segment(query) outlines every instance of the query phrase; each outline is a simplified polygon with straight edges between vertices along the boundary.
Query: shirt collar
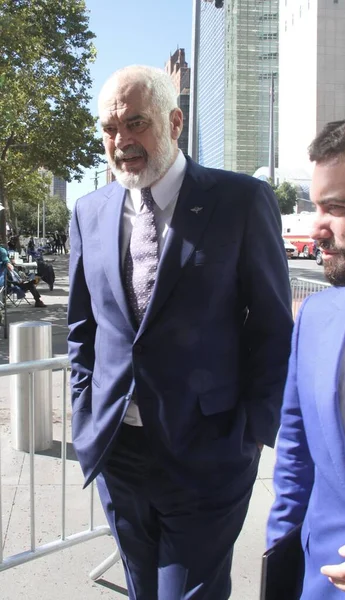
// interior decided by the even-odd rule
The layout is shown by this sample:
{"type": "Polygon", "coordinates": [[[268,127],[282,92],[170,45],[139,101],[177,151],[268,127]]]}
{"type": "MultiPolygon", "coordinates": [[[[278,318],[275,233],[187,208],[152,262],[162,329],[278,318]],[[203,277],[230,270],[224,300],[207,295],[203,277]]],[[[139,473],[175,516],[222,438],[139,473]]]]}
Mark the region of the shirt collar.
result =
{"type": "MultiPolygon", "coordinates": [[[[155,202],[161,210],[166,209],[169,204],[175,199],[179,192],[183,181],[186,169],[186,158],[180,149],[175,160],[175,161],[163,177],[156,183],[152,185],[151,190],[152,195],[155,202]]],[[[139,202],[140,206],[140,189],[130,189],[129,192],[134,206],[139,202]]]]}

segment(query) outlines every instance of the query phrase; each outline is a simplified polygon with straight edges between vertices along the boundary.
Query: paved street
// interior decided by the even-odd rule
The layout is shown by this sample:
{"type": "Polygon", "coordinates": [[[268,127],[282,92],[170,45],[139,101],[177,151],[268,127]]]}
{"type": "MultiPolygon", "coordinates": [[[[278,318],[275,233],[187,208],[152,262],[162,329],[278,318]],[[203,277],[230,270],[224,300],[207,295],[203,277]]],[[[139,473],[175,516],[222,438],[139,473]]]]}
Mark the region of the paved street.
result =
{"type": "Polygon", "coordinates": [[[325,281],[325,279],[322,266],[317,265],[315,260],[301,258],[303,259],[291,259],[288,261],[290,276],[297,277],[301,277],[310,279],[314,279],[320,281],[325,281]]]}
{"type": "MultiPolygon", "coordinates": [[[[68,600],[72,597],[90,600],[99,598],[120,599],[126,596],[125,584],[121,564],[117,564],[96,583],[88,579],[88,573],[112,552],[114,546],[111,539],[103,537],[19,567],[0,573],[1,600],[16,600],[22,598],[26,600],[68,600]]],[[[30,548],[29,522],[28,454],[12,450],[10,430],[10,388],[9,381],[2,379],[0,383],[0,425],[2,456],[2,489],[4,549],[4,557],[30,548]]],[[[260,558],[264,549],[265,525],[272,499],[272,473],[275,451],[265,448],[247,519],[241,536],[236,546],[234,559],[232,600],[258,600],[260,573],[260,558]]],[[[36,456],[36,478],[37,540],[39,544],[48,542],[59,537],[59,525],[61,506],[60,460],[58,452],[61,446],[61,374],[53,374],[54,444],[52,450],[36,456]]],[[[10,310],[10,321],[45,320],[51,322],[53,327],[53,354],[57,355],[66,353],[66,309],[68,294],[68,257],[60,256],[55,259],[56,284],[52,293],[45,284],[40,284],[41,297],[47,305],[47,309],[37,309],[24,303],[18,308],[10,310]]],[[[69,439],[67,469],[67,534],[75,533],[88,526],[88,490],[82,491],[82,476],[69,439]]],[[[323,271],[312,261],[299,261],[291,261],[290,268],[319,274],[323,271]]],[[[3,330],[0,334],[0,363],[8,363],[8,341],[3,339],[3,330]]],[[[96,524],[104,524],[104,518],[98,502],[96,502],[96,524]]],[[[205,540],[205,544],[212,544],[212,540],[205,540]]]]}

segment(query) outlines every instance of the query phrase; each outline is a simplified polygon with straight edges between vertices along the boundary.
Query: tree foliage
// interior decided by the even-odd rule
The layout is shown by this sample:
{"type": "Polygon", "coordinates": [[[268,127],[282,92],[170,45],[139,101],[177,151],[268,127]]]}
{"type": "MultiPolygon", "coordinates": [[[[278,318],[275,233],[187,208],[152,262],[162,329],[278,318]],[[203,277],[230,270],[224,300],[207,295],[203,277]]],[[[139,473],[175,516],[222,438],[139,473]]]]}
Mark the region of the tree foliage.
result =
{"type": "Polygon", "coordinates": [[[296,205],[298,198],[297,190],[295,186],[287,181],[285,181],[279,185],[273,184],[270,180],[270,184],[274,191],[277,198],[280,211],[284,215],[293,213],[295,205],[296,205]]]}
{"type": "Polygon", "coordinates": [[[45,228],[47,233],[55,231],[65,231],[68,227],[70,216],[70,212],[65,203],[59,196],[49,196],[48,191],[51,177],[48,173],[43,176],[36,171],[26,177],[25,182],[22,180],[16,181],[13,187],[11,187],[11,205],[13,207],[15,215],[14,220],[15,225],[13,228],[16,232],[24,234],[35,234],[37,230],[37,218],[39,213],[40,223],[40,232],[42,236],[43,224],[43,203],[45,206],[45,228]]]}
{"type": "Polygon", "coordinates": [[[46,232],[49,233],[56,231],[61,232],[66,230],[70,219],[71,213],[64,201],[63,202],[59,196],[53,196],[48,199],[45,205],[45,210],[46,232]]]}
{"type": "Polygon", "coordinates": [[[84,0],[0,0],[0,195],[12,218],[14,206],[10,206],[13,196],[9,189],[15,186],[18,179],[29,180],[35,170],[42,167],[67,180],[82,178],[83,169],[98,165],[103,151],[100,139],[96,138],[96,120],[88,110],[89,92],[92,82],[88,65],[95,59],[95,49],[93,43],[94,34],[88,29],[88,18],[84,0]]]}

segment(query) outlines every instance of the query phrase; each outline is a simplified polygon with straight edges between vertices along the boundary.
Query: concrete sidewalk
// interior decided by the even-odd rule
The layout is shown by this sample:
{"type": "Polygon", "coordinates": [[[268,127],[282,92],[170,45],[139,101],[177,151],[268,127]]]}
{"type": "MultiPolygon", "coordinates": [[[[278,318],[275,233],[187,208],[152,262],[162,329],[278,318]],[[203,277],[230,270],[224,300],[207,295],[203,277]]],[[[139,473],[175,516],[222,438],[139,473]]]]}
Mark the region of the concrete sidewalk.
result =
{"type": "MultiPolygon", "coordinates": [[[[118,600],[127,596],[122,566],[119,562],[97,582],[92,582],[88,577],[88,573],[114,551],[114,543],[110,537],[102,537],[4,572],[0,573],[0,600],[16,600],[22,598],[26,600],[57,600],[110,598],[118,600]]],[[[4,540],[4,557],[30,549],[29,525],[29,458],[27,454],[13,450],[11,446],[10,419],[9,380],[0,379],[0,418],[2,502],[2,521],[4,540]]],[[[265,525],[269,509],[273,499],[272,486],[274,451],[264,448],[259,474],[243,531],[235,548],[233,571],[233,589],[232,600],[258,600],[261,562],[261,557],[265,543],[265,525]]],[[[61,425],[62,379],[61,374],[53,373],[54,444],[52,450],[35,456],[36,507],[37,521],[36,529],[38,545],[58,539],[60,535],[61,507],[61,461],[59,457],[62,429],[61,425]]],[[[68,295],[68,256],[58,256],[55,261],[56,283],[52,293],[43,282],[39,287],[43,300],[47,305],[47,309],[36,309],[25,304],[10,310],[9,321],[46,320],[53,324],[53,352],[55,356],[67,353],[66,337],[67,333],[66,310],[68,295]]],[[[67,470],[67,535],[87,529],[89,512],[89,490],[82,491],[82,475],[71,444],[69,430],[67,470]]],[[[3,340],[3,329],[0,333],[0,364],[8,363],[8,340],[3,340]]],[[[102,525],[106,522],[96,494],[96,508],[95,525],[102,525]]],[[[212,544],[212,540],[205,540],[205,544],[212,544]]]]}

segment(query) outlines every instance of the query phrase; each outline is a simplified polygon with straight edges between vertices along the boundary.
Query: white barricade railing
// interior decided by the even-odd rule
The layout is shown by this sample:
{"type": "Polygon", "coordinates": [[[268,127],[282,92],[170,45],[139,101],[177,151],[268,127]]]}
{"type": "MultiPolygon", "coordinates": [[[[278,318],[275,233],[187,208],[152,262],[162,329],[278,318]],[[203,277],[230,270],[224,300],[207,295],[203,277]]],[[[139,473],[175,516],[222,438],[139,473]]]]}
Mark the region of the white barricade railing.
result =
{"type": "Polygon", "coordinates": [[[316,280],[299,277],[291,277],[290,281],[292,296],[292,308],[293,318],[295,319],[303,301],[310,295],[317,292],[322,291],[330,287],[329,283],[316,280]]]}
{"type": "MultiPolygon", "coordinates": [[[[31,561],[40,557],[48,555],[104,535],[111,535],[111,531],[108,525],[94,527],[94,484],[90,485],[89,529],[70,535],[66,537],[66,473],[67,451],[67,374],[69,363],[67,355],[62,357],[18,363],[0,365],[0,378],[24,373],[29,374],[29,403],[30,457],[29,461],[30,535],[30,549],[8,557],[4,558],[3,552],[2,501],[1,458],[1,438],[0,442],[0,572],[31,561]],[[36,544],[35,480],[35,454],[34,450],[35,434],[35,373],[46,370],[63,371],[62,423],[61,460],[62,465],[61,474],[62,489],[61,516],[61,537],[48,543],[38,546],[36,544]]],[[[90,573],[91,579],[95,580],[120,559],[119,551],[117,550],[90,573]]]]}

